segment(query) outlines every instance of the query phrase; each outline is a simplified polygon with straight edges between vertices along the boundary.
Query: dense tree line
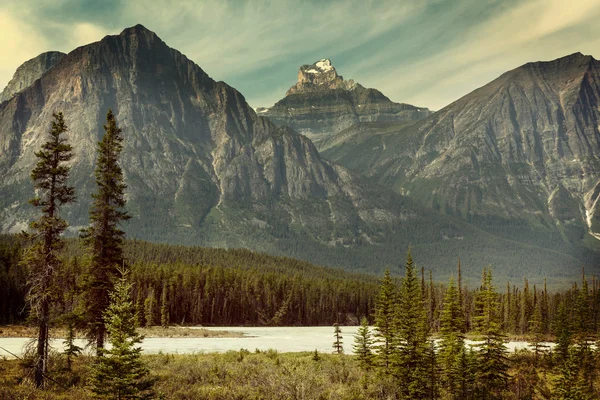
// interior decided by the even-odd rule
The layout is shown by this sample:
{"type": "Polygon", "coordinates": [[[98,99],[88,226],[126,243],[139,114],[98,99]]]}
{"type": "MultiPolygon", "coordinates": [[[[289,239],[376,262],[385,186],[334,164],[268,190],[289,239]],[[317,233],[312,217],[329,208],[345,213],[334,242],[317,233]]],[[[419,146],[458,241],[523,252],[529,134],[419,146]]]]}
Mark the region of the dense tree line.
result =
{"type": "Polygon", "coordinates": [[[375,373],[373,380],[382,387],[382,398],[417,399],[595,399],[600,397],[600,349],[596,346],[598,338],[594,320],[597,289],[595,279],[591,288],[586,277],[582,276],[581,286],[573,285],[572,289],[552,297],[557,304],[556,318],[550,323],[548,317],[548,295],[546,291],[530,290],[526,280],[521,293],[509,290],[505,296],[499,294],[493,284],[491,268],[484,268],[481,286],[470,293],[473,300],[466,303],[463,288],[451,278],[439,306],[439,340],[435,343],[429,333],[432,319],[427,317],[434,302],[432,280],[427,285],[425,279],[417,280],[416,271],[409,251],[404,276],[399,282],[393,282],[388,270],[381,281],[375,309],[375,325],[372,333],[364,319],[356,337],[354,347],[360,367],[367,373],[375,373]],[[505,345],[507,338],[503,329],[511,320],[517,325],[520,333],[528,333],[529,349],[510,354],[505,345]],[[471,309],[471,327],[477,341],[471,346],[466,343],[465,304],[471,309]],[[552,351],[546,342],[548,331],[556,335],[556,345],[552,351]],[[521,306],[513,313],[505,311],[512,302],[521,306]]]}
{"type": "MultiPolygon", "coordinates": [[[[124,242],[124,257],[132,270],[133,293],[139,310],[145,302],[151,310],[152,322],[158,326],[168,314],[167,324],[239,325],[247,324],[256,325],[280,324],[285,325],[303,325],[356,324],[365,315],[372,324],[374,320],[373,308],[378,291],[376,278],[313,265],[307,262],[285,257],[277,257],[242,249],[217,249],[156,244],[137,240],[124,242]]],[[[525,278],[521,285],[506,285],[497,296],[500,305],[499,320],[502,331],[509,335],[541,335],[545,338],[556,336],[555,323],[562,302],[566,309],[565,315],[569,323],[574,323],[572,310],[584,285],[579,282],[567,290],[551,293],[543,286],[530,285],[525,278]],[[530,323],[537,314],[537,324],[530,323]]],[[[28,308],[25,303],[26,285],[26,274],[19,264],[23,250],[23,240],[11,235],[1,235],[0,240],[0,324],[23,323],[28,317],[28,308]]],[[[63,314],[76,308],[87,269],[84,246],[75,239],[68,240],[64,255],[63,269],[56,274],[63,289],[57,313],[63,314]]],[[[440,332],[443,315],[442,304],[449,286],[438,282],[421,273],[422,293],[426,307],[429,332],[433,334],[440,332]]],[[[455,282],[459,287],[465,332],[471,332],[474,328],[476,289],[469,289],[460,282],[455,282]]],[[[600,281],[592,277],[585,279],[591,327],[596,331],[600,322],[600,281]]],[[[390,274],[389,280],[398,285],[398,279],[390,274]]]]}

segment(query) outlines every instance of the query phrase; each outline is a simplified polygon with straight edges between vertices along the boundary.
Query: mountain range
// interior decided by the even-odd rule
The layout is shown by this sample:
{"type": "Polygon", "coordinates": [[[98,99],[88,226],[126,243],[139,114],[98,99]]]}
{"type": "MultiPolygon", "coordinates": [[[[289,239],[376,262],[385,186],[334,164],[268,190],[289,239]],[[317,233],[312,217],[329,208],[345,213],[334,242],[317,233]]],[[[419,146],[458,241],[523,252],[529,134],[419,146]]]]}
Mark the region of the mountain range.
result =
{"type": "Polygon", "coordinates": [[[78,193],[78,203],[64,210],[73,234],[86,223],[94,181],[95,149],[108,108],[112,109],[124,133],[125,145],[121,162],[127,185],[127,209],[133,217],[125,227],[129,237],[179,244],[245,248],[378,274],[388,265],[397,270],[409,245],[420,265],[434,269],[440,279],[452,273],[460,256],[465,274],[476,279],[482,267],[492,263],[501,279],[520,279],[527,268],[533,277],[550,276],[558,280],[577,275],[580,265],[593,270],[598,261],[593,228],[595,222],[597,142],[592,140],[598,129],[595,77],[583,71],[587,85],[576,83],[581,71],[598,66],[595,60],[576,55],[551,65],[526,67],[538,73],[510,73],[491,84],[495,89],[479,89],[476,100],[461,100],[437,112],[391,101],[380,92],[343,79],[327,59],[300,68],[298,83],[273,108],[253,110],[239,91],[209,77],[200,67],[140,24],[67,53],[47,52],[21,65],[0,98],[0,227],[5,232],[21,231],[36,214],[26,200],[34,195],[29,173],[36,161],[34,153],[46,139],[53,111],[62,111],[69,128],[68,138],[74,149],[71,180],[78,193]],[[562,87],[542,79],[542,69],[550,71],[562,87]],[[532,183],[535,177],[544,172],[542,184],[532,183]],[[507,234],[508,227],[516,227],[517,235],[507,234]],[[523,94],[527,88],[536,101],[523,94]],[[577,175],[585,167],[585,180],[577,175]]]}
{"type": "Polygon", "coordinates": [[[394,124],[383,127],[366,124],[356,125],[330,138],[321,144],[322,155],[328,159],[357,170],[374,180],[443,213],[456,216],[506,236],[532,242],[546,242],[549,235],[559,236],[563,242],[596,246],[598,235],[598,198],[600,191],[600,134],[599,130],[600,62],[592,57],[576,53],[553,61],[529,63],[506,73],[441,110],[409,126],[394,124]]]}

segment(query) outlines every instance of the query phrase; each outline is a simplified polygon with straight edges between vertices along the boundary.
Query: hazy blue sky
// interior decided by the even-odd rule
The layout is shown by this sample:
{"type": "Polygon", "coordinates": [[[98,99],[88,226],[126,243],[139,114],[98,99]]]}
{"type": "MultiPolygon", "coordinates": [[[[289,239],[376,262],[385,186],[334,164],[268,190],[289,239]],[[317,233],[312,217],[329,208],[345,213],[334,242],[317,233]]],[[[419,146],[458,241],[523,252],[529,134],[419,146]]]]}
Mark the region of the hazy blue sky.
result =
{"type": "Polygon", "coordinates": [[[123,28],[140,23],[158,34],[166,43],[187,55],[216,80],[223,80],[240,90],[254,107],[273,105],[296,80],[298,66],[329,57],[339,73],[368,87],[376,87],[393,100],[438,109],[509,70],[529,61],[549,60],[579,51],[600,58],[600,1],[596,0],[448,0],[380,0],[341,0],[323,1],[279,0],[275,1],[195,0],[0,0],[0,86],[4,87],[18,65],[42,52],[50,50],[70,51],[78,46],[99,40],[107,34],[118,34],[123,28]]]}

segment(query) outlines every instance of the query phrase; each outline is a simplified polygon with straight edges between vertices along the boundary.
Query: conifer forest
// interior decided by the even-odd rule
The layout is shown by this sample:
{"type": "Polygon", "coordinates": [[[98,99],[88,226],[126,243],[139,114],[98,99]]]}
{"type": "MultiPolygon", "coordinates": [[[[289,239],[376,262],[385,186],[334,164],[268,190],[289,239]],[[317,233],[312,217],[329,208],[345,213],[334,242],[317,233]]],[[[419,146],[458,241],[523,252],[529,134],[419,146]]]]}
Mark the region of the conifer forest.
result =
{"type": "Polygon", "coordinates": [[[600,0],[549,0],[487,1],[465,0],[0,0],[0,400],[600,400],[600,57],[600,0]]]}

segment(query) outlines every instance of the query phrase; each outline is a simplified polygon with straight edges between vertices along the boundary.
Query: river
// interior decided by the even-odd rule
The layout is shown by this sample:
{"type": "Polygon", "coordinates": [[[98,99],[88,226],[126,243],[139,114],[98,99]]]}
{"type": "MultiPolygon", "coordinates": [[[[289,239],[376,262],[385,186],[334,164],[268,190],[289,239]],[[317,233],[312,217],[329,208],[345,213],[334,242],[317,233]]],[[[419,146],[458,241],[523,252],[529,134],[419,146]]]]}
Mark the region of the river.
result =
{"type": "MultiPolygon", "coordinates": [[[[212,327],[206,329],[244,333],[245,337],[229,338],[146,338],[141,345],[146,354],[168,353],[179,354],[221,352],[244,349],[252,351],[256,349],[265,350],[272,349],[282,352],[298,352],[318,350],[323,353],[329,353],[333,351],[333,327],[212,327]]],[[[29,338],[0,338],[0,357],[15,358],[10,353],[20,356],[24,354],[24,346],[33,340],[29,338]]],[[[354,326],[342,326],[343,344],[346,353],[352,353],[352,346],[358,327],[354,326]]],[[[510,341],[505,344],[510,352],[527,347],[527,343],[520,341],[510,341]]],[[[53,339],[50,346],[59,351],[63,350],[63,339],[53,339]]],[[[82,339],[77,339],[75,344],[84,348],[87,342],[82,339]]],[[[475,343],[471,341],[467,341],[468,345],[475,343]]]]}

